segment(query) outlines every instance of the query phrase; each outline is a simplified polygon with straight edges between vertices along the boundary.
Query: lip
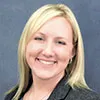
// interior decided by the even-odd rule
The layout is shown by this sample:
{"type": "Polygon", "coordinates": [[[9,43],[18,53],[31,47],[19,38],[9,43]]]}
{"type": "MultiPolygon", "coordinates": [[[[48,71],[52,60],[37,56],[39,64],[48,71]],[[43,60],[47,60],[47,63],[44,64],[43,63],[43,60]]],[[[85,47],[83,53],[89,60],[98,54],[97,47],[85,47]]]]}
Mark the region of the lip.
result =
{"type": "Polygon", "coordinates": [[[55,60],[50,60],[41,58],[37,58],[35,59],[43,63],[48,64],[54,64],[58,62],[55,60]]]}

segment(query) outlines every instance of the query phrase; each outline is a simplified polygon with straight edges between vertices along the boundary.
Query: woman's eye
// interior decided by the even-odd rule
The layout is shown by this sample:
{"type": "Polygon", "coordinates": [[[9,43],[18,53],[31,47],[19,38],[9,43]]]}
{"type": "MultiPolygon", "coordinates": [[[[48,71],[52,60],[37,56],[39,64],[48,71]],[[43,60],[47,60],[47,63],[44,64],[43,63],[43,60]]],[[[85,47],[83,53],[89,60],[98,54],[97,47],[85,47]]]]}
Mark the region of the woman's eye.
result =
{"type": "Polygon", "coordinates": [[[33,39],[38,40],[42,40],[44,39],[40,37],[36,37],[33,39]]]}
{"type": "Polygon", "coordinates": [[[66,45],[66,43],[62,41],[58,41],[57,43],[62,45],[66,45]]]}

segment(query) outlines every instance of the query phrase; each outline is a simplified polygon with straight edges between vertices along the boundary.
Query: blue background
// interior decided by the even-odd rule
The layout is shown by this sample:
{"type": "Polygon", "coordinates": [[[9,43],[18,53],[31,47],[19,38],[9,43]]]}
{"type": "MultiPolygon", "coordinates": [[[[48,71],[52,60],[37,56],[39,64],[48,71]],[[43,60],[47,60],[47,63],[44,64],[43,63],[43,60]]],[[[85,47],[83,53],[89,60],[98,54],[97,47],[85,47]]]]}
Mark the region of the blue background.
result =
{"type": "Polygon", "coordinates": [[[63,3],[68,5],[72,10],[76,16],[77,19],[80,26],[83,38],[85,50],[85,77],[88,84],[90,88],[91,88],[97,92],[100,93],[100,0],[0,0],[0,100],[3,100],[4,96],[4,93],[17,83],[18,77],[18,73],[17,54],[17,49],[18,43],[20,36],[25,24],[32,13],[38,8],[45,4],[52,3],[63,3]]]}

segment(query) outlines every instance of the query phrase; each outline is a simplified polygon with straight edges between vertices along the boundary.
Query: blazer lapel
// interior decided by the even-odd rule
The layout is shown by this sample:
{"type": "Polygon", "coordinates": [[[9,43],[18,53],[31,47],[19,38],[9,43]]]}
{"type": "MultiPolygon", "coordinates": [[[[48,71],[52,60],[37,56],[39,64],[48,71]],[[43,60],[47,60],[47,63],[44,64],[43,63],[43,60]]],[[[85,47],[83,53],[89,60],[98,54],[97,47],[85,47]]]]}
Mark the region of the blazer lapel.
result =
{"type": "Polygon", "coordinates": [[[67,76],[65,75],[57,85],[53,91],[48,99],[49,100],[64,100],[64,98],[66,98],[71,88],[67,83],[67,76]]]}

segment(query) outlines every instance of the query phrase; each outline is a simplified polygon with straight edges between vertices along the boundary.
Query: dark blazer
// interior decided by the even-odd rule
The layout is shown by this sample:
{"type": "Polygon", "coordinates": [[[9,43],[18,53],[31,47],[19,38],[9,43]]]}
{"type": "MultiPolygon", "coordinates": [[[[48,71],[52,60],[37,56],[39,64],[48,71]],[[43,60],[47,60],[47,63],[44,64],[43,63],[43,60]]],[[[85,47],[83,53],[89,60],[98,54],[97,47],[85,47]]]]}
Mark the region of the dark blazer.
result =
{"type": "MultiPolygon", "coordinates": [[[[100,100],[100,95],[94,92],[87,89],[77,88],[75,90],[71,88],[68,84],[66,84],[67,79],[65,75],[62,79],[57,85],[53,91],[48,99],[49,100],[100,100]]],[[[12,98],[16,92],[18,90],[16,89],[15,91],[9,94],[5,97],[5,100],[12,100],[12,98]]],[[[24,93],[21,95],[21,99],[23,97],[24,93]]],[[[19,100],[21,100],[20,98],[19,100]]]]}

